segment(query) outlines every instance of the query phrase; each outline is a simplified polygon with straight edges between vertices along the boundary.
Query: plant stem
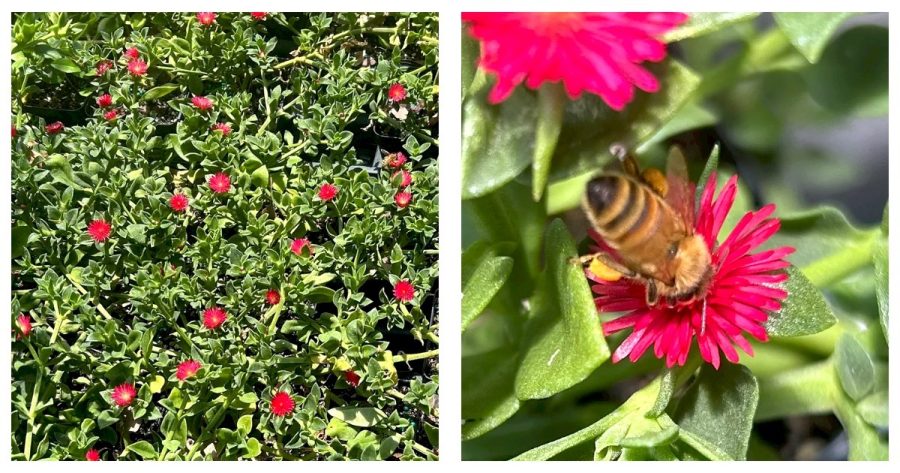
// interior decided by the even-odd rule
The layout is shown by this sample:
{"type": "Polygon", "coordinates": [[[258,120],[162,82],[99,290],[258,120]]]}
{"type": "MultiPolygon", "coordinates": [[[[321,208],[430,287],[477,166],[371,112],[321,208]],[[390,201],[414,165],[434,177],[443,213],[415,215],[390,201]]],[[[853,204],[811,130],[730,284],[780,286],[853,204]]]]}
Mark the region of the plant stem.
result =
{"type": "Polygon", "coordinates": [[[39,395],[41,388],[43,369],[37,371],[37,377],[35,383],[35,387],[33,392],[31,404],[29,409],[28,428],[26,434],[24,450],[26,460],[31,460],[31,450],[32,436],[36,430],[35,421],[37,406],[39,399],[39,395]]]}
{"type": "Polygon", "coordinates": [[[872,264],[872,253],[877,236],[881,230],[876,229],[869,232],[861,242],[849,245],[836,252],[815,261],[802,268],[804,274],[816,287],[823,288],[840,281],[865,266],[872,264]]]}
{"type": "Polygon", "coordinates": [[[55,318],[54,328],[49,341],[49,345],[53,345],[57,337],[63,321],[64,321],[65,316],[60,314],[58,304],[55,300],[53,302],[55,318]]]}
{"type": "Polygon", "coordinates": [[[434,357],[439,355],[439,349],[435,349],[429,351],[415,354],[411,354],[397,355],[392,358],[394,363],[402,362],[406,362],[434,357]]]}
{"type": "Polygon", "coordinates": [[[322,59],[322,56],[317,53],[312,53],[306,56],[300,56],[287,60],[275,65],[273,68],[277,70],[290,66],[297,63],[312,64],[312,60],[309,58],[322,59]]]}
{"type": "Polygon", "coordinates": [[[792,415],[801,415],[826,412],[832,410],[834,403],[833,398],[835,394],[834,389],[841,389],[834,384],[834,368],[831,359],[821,362],[805,366],[794,370],[783,372],[771,377],[760,377],[759,382],[759,401],[754,418],[756,422],[774,419],[792,415]]]}

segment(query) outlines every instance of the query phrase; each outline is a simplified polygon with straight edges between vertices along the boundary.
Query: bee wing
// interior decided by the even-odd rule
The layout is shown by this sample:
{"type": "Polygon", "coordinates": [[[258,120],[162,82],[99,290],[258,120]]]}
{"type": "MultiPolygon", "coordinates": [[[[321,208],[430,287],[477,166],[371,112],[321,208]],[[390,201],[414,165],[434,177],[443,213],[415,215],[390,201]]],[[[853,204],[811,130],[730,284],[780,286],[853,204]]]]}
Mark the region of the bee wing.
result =
{"type": "Polygon", "coordinates": [[[689,228],[693,228],[694,220],[694,200],[695,186],[689,181],[686,162],[683,153],[679,147],[673,146],[670,150],[667,162],[667,180],[668,190],[665,197],[667,202],[677,213],[683,217],[689,228]]]}

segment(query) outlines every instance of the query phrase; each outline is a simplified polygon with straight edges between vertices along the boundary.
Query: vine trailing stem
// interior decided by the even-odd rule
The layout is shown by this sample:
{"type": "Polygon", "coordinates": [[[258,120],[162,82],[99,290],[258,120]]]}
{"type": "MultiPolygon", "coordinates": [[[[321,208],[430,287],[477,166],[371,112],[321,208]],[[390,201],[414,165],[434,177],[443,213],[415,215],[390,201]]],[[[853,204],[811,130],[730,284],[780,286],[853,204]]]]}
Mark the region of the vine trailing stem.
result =
{"type": "Polygon", "coordinates": [[[415,354],[403,355],[396,355],[392,358],[394,363],[402,362],[406,362],[418,360],[431,358],[439,355],[439,349],[435,349],[429,351],[415,354]]]}
{"type": "Polygon", "coordinates": [[[26,461],[31,459],[31,450],[32,438],[38,426],[35,423],[36,413],[42,381],[43,369],[37,371],[37,375],[35,385],[29,410],[28,423],[28,429],[26,433],[24,449],[25,457],[26,461]]]}

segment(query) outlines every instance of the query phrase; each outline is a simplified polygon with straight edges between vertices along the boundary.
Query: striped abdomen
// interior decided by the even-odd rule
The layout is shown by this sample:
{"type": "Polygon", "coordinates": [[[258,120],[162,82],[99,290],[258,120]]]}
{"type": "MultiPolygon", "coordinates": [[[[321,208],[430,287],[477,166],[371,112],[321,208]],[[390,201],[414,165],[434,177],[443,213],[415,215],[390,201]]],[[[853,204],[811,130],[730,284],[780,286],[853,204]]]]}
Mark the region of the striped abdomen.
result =
{"type": "Polygon", "coordinates": [[[596,177],[588,183],[584,203],[585,209],[591,218],[594,227],[609,245],[635,264],[649,260],[658,260],[668,249],[676,234],[684,235],[684,226],[663,199],[648,186],[624,175],[609,174],[596,177]]]}

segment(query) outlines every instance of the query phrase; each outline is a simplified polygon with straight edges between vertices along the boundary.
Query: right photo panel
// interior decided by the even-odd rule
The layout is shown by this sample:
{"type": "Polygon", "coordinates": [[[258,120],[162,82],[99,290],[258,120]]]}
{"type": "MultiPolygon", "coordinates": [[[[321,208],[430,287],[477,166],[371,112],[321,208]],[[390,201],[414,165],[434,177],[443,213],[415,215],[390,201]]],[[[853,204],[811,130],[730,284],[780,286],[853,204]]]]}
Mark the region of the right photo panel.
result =
{"type": "Polygon", "coordinates": [[[462,13],[462,460],[886,460],[888,456],[888,13],[816,13],[545,12],[539,13],[462,13]]]}

